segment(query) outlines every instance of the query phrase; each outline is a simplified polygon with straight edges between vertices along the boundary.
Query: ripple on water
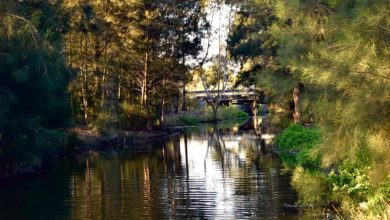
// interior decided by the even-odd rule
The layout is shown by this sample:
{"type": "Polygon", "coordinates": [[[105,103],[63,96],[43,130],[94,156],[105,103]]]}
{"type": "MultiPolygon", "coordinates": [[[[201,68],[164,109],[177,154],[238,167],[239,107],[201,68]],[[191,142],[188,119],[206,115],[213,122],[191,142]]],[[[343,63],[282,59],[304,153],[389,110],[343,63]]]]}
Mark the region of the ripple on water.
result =
{"type": "Polygon", "coordinates": [[[0,205],[0,219],[179,219],[186,218],[209,219],[296,219],[302,217],[300,213],[287,211],[282,204],[293,204],[297,198],[290,186],[290,176],[282,171],[283,167],[278,157],[268,145],[266,149],[261,147],[258,137],[251,130],[226,130],[217,132],[209,129],[205,129],[170,139],[161,147],[147,153],[128,153],[124,152],[98,153],[69,162],[61,162],[44,176],[12,187],[6,192],[1,192],[0,205]]]}

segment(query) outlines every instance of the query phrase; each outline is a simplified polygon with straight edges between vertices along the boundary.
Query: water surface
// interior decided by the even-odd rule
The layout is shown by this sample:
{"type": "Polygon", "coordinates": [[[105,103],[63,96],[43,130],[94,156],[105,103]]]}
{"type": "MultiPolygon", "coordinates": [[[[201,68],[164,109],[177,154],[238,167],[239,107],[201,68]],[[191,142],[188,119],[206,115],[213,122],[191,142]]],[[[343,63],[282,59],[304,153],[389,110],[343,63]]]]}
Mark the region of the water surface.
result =
{"type": "Polygon", "coordinates": [[[80,157],[73,160],[60,162],[38,177],[0,189],[0,219],[181,219],[185,218],[208,219],[300,219],[305,218],[302,213],[284,207],[283,204],[294,204],[296,196],[290,185],[290,175],[283,171],[283,167],[270,142],[272,137],[261,125],[261,119],[255,118],[243,124],[230,123],[220,126],[204,125],[180,135],[152,145],[136,146],[141,152],[118,151],[92,152],[86,156],[80,157]]]}

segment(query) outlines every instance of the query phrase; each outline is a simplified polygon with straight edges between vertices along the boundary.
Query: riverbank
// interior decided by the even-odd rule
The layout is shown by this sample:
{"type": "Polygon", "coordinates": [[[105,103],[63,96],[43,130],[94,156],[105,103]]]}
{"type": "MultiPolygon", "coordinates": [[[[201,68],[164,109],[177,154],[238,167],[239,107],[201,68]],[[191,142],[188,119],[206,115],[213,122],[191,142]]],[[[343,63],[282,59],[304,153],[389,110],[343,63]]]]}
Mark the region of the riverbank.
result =
{"type": "Polygon", "coordinates": [[[218,112],[216,119],[212,118],[212,112],[210,108],[183,112],[176,114],[167,115],[162,130],[142,131],[138,131],[126,130],[118,128],[105,128],[103,132],[99,132],[98,129],[92,129],[87,126],[77,126],[66,131],[58,132],[59,135],[57,144],[52,146],[43,156],[30,159],[26,162],[15,162],[11,165],[0,165],[0,182],[7,182],[36,175],[38,174],[52,163],[58,160],[83,154],[92,150],[100,150],[98,151],[113,150],[142,151],[148,150],[153,142],[161,141],[170,136],[179,134],[183,132],[184,128],[198,125],[202,123],[213,123],[223,121],[245,121],[249,118],[248,114],[235,107],[221,107],[218,112]]]}
{"type": "Polygon", "coordinates": [[[151,131],[113,131],[105,135],[100,134],[89,129],[84,127],[78,127],[71,130],[77,137],[77,141],[74,147],[76,152],[81,152],[87,150],[110,150],[115,149],[119,150],[124,148],[129,149],[126,145],[141,145],[146,144],[153,141],[158,140],[164,139],[170,136],[179,134],[180,130],[176,129],[157,131],[159,130],[151,131]]]}
{"type": "Polygon", "coordinates": [[[389,200],[389,181],[382,183],[373,184],[368,180],[371,174],[370,165],[372,164],[366,156],[361,153],[357,155],[357,160],[343,161],[337,167],[334,165],[328,167],[323,164],[324,159],[321,150],[319,150],[324,139],[324,135],[319,127],[315,126],[305,126],[294,124],[288,127],[278,136],[277,141],[280,151],[281,158],[285,167],[291,171],[292,175],[292,185],[297,191],[299,198],[298,205],[309,205],[316,208],[329,209],[340,218],[355,219],[388,219],[390,207],[389,200]]]}
{"type": "Polygon", "coordinates": [[[173,129],[162,131],[113,131],[110,133],[104,135],[92,130],[85,126],[78,126],[67,131],[62,146],[57,148],[57,149],[38,161],[30,164],[22,163],[14,165],[4,165],[0,166],[0,183],[16,181],[37,175],[43,171],[49,166],[59,160],[81,155],[87,152],[95,150],[103,151],[110,150],[142,150],[142,148],[146,148],[151,143],[157,141],[162,141],[171,136],[177,135],[181,133],[181,129],[173,129]],[[135,147],[133,146],[143,146],[141,147],[135,147]]]}

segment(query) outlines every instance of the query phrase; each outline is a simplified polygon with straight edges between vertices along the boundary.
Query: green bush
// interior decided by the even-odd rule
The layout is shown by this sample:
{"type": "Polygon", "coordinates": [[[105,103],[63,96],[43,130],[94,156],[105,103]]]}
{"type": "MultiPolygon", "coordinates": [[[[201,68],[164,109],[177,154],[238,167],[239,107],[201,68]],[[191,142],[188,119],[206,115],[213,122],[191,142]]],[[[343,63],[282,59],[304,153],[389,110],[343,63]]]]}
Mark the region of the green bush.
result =
{"type": "Polygon", "coordinates": [[[121,105],[120,125],[118,125],[122,128],[127,129],[145,129],[147,126],[147,122],[155,117],[146,110],[138,105],[127,103],[129,102],[123,102],[121,105]]]}
{"type": "Polygon", "coordinates": [[[331,188],[334,193],[345,193],[353,197],[366,197],[369,189],[369,181],[368,177],[369,167],[367,166],[362,166],[356,163],[352,163],[344,161],[341,165],[339,165],[337,170],[332,170],[329,174],[328,181],[331,187],[331,188]]]}
{"type": "Polygon", "coordinates": [[[192,126],[199,124],[199,120],[198,117],[192,115],[184,114],[186,115],[181,115],[179,118],[179,120],[185,124],[185,125],[192,126]]]}
{"type": "MultiPolygon", "coordinates": [[[[240,119],[246,119],[249,117],[248,113],[245,112],[241,110],[234,106],[229,106],[231,107],[220,107],[218,110],[216,117],[217,120],[240,119]]],[[[201,121],[212,121],[213,119],[213,112],[211,107],[208,107],[203,110],[201,121]]]]}
{"type": "Polygon", "coordinates": [[[172,115],[165,117],[165,121],[164,124],[170,126],[193,126],[199,124],[200,122],[199,116],[185,112],[186,113],[181,113],[177,115],[172,115]]]}
{"type": "Polygon", "coordinates": [[[104,111],[97,113],[96,116],[89,126],[100,133],[105,134],[109,133],[109,131],[114,129],[118,127],[118,122],[119,122],[117,114],[113,114],[109,112],[105,111],[104,111]]]}
{"type": "MultiPolygon", "coordinates": [[[[380,186],[377,190],[368,189],[370,190],[364,190],[364,192],[368,192],[368,196],[356,200],[355,196],[353,196],[355,199],[353,200],[346,196],[339,198],[342,203],[342,212],[343,216],[348,217],[348,219],[360,219],[364,220],[385,219],[389,219],[390,215],[389,211],[390,209],[390,176],[380,186]]],[[[351,181],[347,181],[347,184],[350,185],[351,181]]],[[[366,185],[365,181],[362,185],[366,185]]],[[[354,179],[359,179],[357,178],[351,178],[354,179]]],[[[361,176],[360,174],[356,176],[361,176]]],[[[353,195],[356,191],[352,193],[353,195]]],[[[357,188],[361,188],[360,186],[357,188]]]]}
{"type": "Polygon", "coordinates": [[[320,166],[320,159],[319,155],[314,155],[313,151],[314,147],[318,145],[321,141],[321,135],[318,129],[314,128],[306,128],[300,125],[291,125],[277,138],[277,142],[279,146],[281,152],[281,156],[283,161],[288,167],[292,167],[301,166],[307,169],[318,169],[320,166]]]}
{"type": "Polygon", "coordinates": [[[248,113],[242,111],[239,111],[234,113],[235,114],[235,118],[241,119],[245,119],[249,117],[248,113]]]}
{"type": "Polygon", "coordinates": [[[312,171],[304,169],[302,166],[297,166],[294,170],[292,178],[292,186],[296,189],[299,196],[299,203],[301,204],[313,206],[311,205],[325,205],[329,202],[327,191],[328,193],[328,186],[326,176],[327,175],[319,171],[312,171]]]}
{"type": "MultiPolygon", "coordinates": [[[[201,111],[187,112],[182,112],[176,115],[170,115],[165,118],[164,124],[170,126],[193,126],[198,124],[201,122],[210,122],[214,121],[213,116],[213,112],[211,107],[207,107],[201,111]]],[[[235,107],[219,107],[218,111],[216,116],[218,121],[227,120],[241,121],[245,120],[249,117],[248,113],[244,112],[239,109],[235,107]]]]}

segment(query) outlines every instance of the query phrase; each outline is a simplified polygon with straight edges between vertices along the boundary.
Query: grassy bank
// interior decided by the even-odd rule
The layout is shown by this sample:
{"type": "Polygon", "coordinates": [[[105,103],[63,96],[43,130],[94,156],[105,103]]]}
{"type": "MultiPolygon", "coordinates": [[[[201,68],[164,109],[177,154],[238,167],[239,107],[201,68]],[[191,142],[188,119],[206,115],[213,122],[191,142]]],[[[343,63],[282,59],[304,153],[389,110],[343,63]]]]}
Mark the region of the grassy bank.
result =
{"type": "Polygon", "coordinates": [[[279,146],[283,163],[293,172],[292,184],[299,194],[299,201],[300,205],[307,205],[319,207],[327,207],[336,208],[342,217],[357,219],[389,219],[390,184],[389,177],[384,181],[376,183],[372,181],[371,164],[375,162],[368,155],[367,149],[362,149],[355,156],[355,160],[345,160],[333,165],[329,167],[325,167],[322,163],[321,146],[323,139],[320,129],[313,127],[304,127],[300,125],[291,125],[276,139],[279,146]]]}
{"type": "MultiPolygon", "coordinates": [[[[213,113],[211,107],[207,108],[200,110],[191,111],[185,112],[181,112],[177,114],[167,115],[165,122],[164,121],[165,126],[194,126],[200,123],[207,122],[211,122],[215,121],[213,117],[213,113]]],[[[245,120],[249,117],[248,113],[244,112],[236,107],[232,106],[230,107],[221,107],[218,111],[216,118],[217,121],[230,120],[245,120]]]]}

